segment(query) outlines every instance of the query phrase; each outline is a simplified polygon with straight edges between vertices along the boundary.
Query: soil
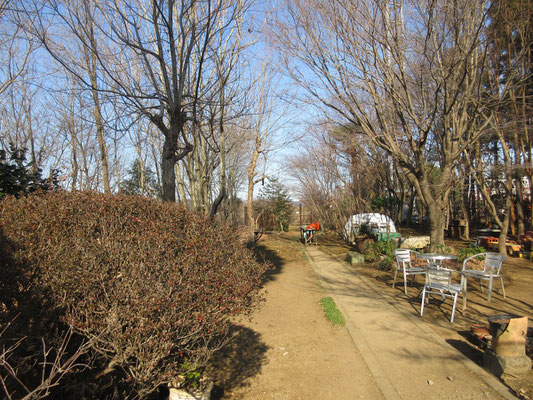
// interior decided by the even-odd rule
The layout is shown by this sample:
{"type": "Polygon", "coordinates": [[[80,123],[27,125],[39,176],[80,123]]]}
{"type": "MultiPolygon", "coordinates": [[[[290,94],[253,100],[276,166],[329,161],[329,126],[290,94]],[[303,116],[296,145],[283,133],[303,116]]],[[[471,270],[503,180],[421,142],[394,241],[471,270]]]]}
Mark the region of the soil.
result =
{"type": "MultiPolygon", "coordinates": [[[[383,398],[373,378],[346,329],[332,325],[325,317],[318,300],[328,295],[321,287],[302,250],[297,231],[284,234],[265,234],[258,243],[258,250],[275,265],[264,284],[265,301],[250,319],[236,321],[234,328],[234,340],[217,354],[206,373],[215,379],[215,387],[212,398],[228,400],[247,399],[376,399],[383,398]]],[[[450,344],[481,366],[485,342],[470,335],[470,326],[475,324],[488,325],[487,317],[500,314],[512,314],[530,317],[530,328],[533,314],[533,262],[522,258],[508,257],[502,270],[507,298],[503,298],[499,281],[495,283],[491,302],[487,302],[487,293],[482,293],[476,282],[469,286],[467,310],[463,313],[459,304],[454,325],[448,322],[449,305],[432,305],[425,308],[424,320],[450,344]]],[[[385,271],[377,265],[366,264],[356,268],[382,290],[395,295],[403,294],[403,285],[392,288],[392,270],[385,271]]],[[[533,370],[522,379],[509,379],[502,381],[520,398],[533,400],[533,370]]],[[[322,251],[343,257],[351,248],[332,235],[321,235],[318,248],[322,251]]],[[[418,277],[413,287],[409,286],[407,299],[403,302],[405,307],[415,313],[419,310],[419,294],[424,279],[418,277]]],[[[447,241],[447,245],[453,248],[466,247],[467,241],[447,241]]]]}

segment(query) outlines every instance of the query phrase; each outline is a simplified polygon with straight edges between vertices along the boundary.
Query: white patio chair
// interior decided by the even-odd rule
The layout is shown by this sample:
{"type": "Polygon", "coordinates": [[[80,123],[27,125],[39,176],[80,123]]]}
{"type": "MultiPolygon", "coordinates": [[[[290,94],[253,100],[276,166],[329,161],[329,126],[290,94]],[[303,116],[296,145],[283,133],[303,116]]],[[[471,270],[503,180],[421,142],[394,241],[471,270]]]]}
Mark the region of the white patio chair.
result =
{"type": "MultiPolygon", "coordinates": [[[[442,268],[436,269],[432,268],[428,268],[426,272],[426,282],[423,289],[422,295],[420,316],[423,316],[424,304],[432,293],[442,296],[444,302],[447,297],[453,297],[453,304],[450,322],[453,323],[457,300],[459,293],[462,292],[463,285],[461,284],[452,283],[452,270],[442,268]]],[[[465,278],[461,278],[462,281],[465,278]]]]}
{"type": "Polygon", "coordinates": [[[426,267],[413,267],[411,261],[411,255],[419,254],[418,252],[408,249],[395,249],[394,252],[396,259],[397,264],[392,286],[394,289],[396,280],[398,273],[402,273],[404,282],[404,291],[407,296],[407,277],[412,275],[412,284],[414,283],[414,279],[416,275],[421,275],[426,273],[426,267]]]}
{"type": "Polygon", "coordinates": [[[506,258],[504,254],[488,252],[474,255],[465,259],[463,262],[462,273],[465,278],[464,281],[464,287],[465,293],[467,288],[467,278],[472,277],[479,280],[482,292],[483,292],[483,287],[482,280],[489,280],[488,296],[488,300],[490,303],[493,283],[493,278],[499,278],[502,286],[503,297],[506,298],[503,279],[501,275],[501,271],[502,265],[506,258]],[[471,259],[476,258],[481,256],[485,257],[483,270],[468,269],[468,263],[471,259]]]}

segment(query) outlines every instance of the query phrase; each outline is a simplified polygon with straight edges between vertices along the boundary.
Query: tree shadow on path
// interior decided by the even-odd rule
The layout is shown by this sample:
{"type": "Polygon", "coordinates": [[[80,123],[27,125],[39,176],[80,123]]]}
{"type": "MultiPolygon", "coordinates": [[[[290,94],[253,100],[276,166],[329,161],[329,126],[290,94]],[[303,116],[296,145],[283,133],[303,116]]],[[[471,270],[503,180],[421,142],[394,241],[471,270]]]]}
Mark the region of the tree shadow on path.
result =
{"type": "Polygon", "coordinates": [[[224,393],[231,392],[233,389],[247,386],[247,379],[259,374],[267,358],[266,353],[269,347],[262,342],[260,334],[248,328],[238,325],[234,325],[231,329],[232,338],[229,343],[214,355],[210,362],[206,372],[215,382],[215,386],[210,400],[217,400],[223,397],[224,393]]]}

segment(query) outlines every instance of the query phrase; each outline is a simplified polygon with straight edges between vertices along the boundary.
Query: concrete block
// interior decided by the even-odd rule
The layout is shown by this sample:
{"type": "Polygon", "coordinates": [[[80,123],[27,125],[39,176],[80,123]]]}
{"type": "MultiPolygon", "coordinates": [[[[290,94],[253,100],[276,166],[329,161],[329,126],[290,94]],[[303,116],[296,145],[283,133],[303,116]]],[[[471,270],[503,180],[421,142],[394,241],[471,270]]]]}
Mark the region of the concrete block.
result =
{"type": "Polygon", "coordinates": [[[430,241],[430,237],[428,236],[415,236],[411,237],[405,238],[400,241],[399,246],[403,248],[418,249],[422,249],[428,245],[429,245],[430,241]]]}
{"type": "Polygon", "coordinates": [[[358,252],[354,251],[351,251],[347,252],[347,259],[350,263],[352,265],[363,263],[364,263],[364,255],[358,252]]]}

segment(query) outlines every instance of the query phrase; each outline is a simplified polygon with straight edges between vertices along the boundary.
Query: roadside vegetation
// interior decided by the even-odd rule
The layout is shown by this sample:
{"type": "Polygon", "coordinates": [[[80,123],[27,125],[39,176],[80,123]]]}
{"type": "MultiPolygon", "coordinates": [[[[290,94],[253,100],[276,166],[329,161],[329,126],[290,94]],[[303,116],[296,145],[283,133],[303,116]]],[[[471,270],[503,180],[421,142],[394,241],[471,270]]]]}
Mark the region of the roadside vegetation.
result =
{"type": "Polygon", "coordinates": [[[333,298],[329,297],[323,297],[319,302],[323,307],[326,318],[333,324],[339,326],[343,326],[346,324],[346,320],[338,308],[333,298]]]}
{"type": "Polygon", "coordinates": [[[257,303],[265,265],[258,263],[232,230],[201,215],[174,204],[135,196],[117,196],[86,192],[50,192],[18,198],[7,196],[0,201],[1,324],[4,328],[0,340],[2,347],[0,374],[5,395],[20,399],[47,395],[55,399],[83,398],[87,399],[144,398],[154,393],[160,385],[177,385],[182,381],[193,383],[189,377],[197,377],[213,353],[228,341],[232,317],[250,313],[257,303]]]}

